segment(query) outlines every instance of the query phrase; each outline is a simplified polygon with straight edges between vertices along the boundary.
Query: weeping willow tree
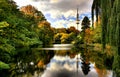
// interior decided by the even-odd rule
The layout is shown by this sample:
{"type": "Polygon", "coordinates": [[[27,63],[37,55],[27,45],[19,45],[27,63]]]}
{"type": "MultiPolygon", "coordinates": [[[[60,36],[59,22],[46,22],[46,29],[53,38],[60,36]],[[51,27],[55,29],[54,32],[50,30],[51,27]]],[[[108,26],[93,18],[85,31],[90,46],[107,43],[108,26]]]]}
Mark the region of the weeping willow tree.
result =
{"type": "Polygon", "coordinates": [[[100,0],[93,0],[92,9],[91,8],[92,16],[92,26],[94,29],[94,15],[96,15],[96,20],[98,23],[98,19],[100,12],[100,4],[101,4],[100,0]]]}
{"type": "Polygon", "coordinates": [[[119,60],[120,56],[120,0],[95,0],[93,1],[92,10],[92,19],[94,23],[94,12],[96,12],[96,19],[98,19],[98,15],[99,9],[101,10],[101,14],[99,15],[101,15],[101,19],[102,33],[102,38],[103,50],[105,49],[106,45],[107,44],[112,45],[110,46],[114,47],[116,52],[115,53],[113,65],[113,70],[116,72],[117,76],[118,77],[120,77],[120,58],[119,60]]]}
{"type": "Polygon", "coordinates": [[[112,11],[111,16],[110,24],[111,28],[111,30],[110,35],[111,33],[110,37],[110,41],[111,45],[115,46],[116,47],[116,51],[117,51],[115,56],[114,59],[113,68],[117,74],[117,77],[120,77],[120,7],[119,3],[120,5],[120,0],[115,0],[112,11]],[[113,39],[115,40],[112,40],[113,39]]]}

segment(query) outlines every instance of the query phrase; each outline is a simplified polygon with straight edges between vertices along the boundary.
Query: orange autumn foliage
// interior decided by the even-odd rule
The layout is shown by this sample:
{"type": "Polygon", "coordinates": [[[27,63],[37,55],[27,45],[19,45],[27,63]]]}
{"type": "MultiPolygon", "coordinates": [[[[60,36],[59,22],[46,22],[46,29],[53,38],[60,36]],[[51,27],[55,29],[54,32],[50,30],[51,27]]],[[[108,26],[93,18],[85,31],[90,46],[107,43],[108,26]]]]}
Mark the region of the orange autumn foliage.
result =
{"type": "Polygon", "coordinates": [[[20,8],[20,12],[21,11],[26,15],[30,15],[34,16],[35,12],[37,11],[36,8],[31,5],[26,5],[28,6],[24,6],[20,8]]]}
{"type": "Polygon", "coordinates": [[[79,33],[79,29],[78,31],[74,26],[71,26],[71,27],[67,29],[68,33],[74,32],[74,33],[78,34],[79,33]]]}
{"type": "Polygon", "coordinates": [[[92,30],[89,28],[85,30],[85,37],[84,38],[85,42],[89,44],[92,43],[93,39],[93,34],[94,34],[92,30]]]}
{"type": "Polygon", "coordinates": [[[108,73],[106,69],[101,69],[95,68],[97,73],[98,73],[98,77],[106,77],[109,72],[108,73]]]}
{"type": "Polygon", "coordinates": [[[37,65],[38,68],[43,68],[45,64],[44,65],[44,61],[40,60],[37,65]]]}
{"type": "Polygon", "coordinates": [[[47,28],[51,28],[50,23],[47,21],[42,21],[38,23],[38,28],[43,28],[41,27],[47,28]]]}

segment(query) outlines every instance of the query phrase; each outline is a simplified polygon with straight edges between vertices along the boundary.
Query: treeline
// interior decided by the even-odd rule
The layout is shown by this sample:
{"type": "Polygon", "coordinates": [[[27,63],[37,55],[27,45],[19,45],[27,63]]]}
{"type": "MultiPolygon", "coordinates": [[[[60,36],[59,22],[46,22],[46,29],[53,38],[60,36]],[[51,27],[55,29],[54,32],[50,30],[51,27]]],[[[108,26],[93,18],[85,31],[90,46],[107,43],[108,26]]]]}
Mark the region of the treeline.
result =
{"type": "Polygon", "coordinates": [[[54,43],[61,44],[61,43],[64,44],[72,43],[80,32],[81,31],[77,30],[74,26],[69,27],[71,28],[59,28],[55,29],[54,27],[54,34],[55,32],[54,37],[54,43]]]}
{"type": "MultiPolygon", "coordinates": [[[[19,8],[21,9],[19,10],[15,2],[11,0],[0,0],[0,72],[3,77],[8,76],[10,72],[15,72],[11,70],[15,70],[13,69],[17,68],[17,63],[23,62],[24,63],[28,63],[28,65],[30,61],[35,60],[34,62],[38,62],[41,58],[40,53],[41,55],[44,52],[38,53],[39,56],[37,56],[37,53],[33,53],[31,48],[36,48],[51,44],[53,41],[54,32],[48,21],[47,23],[47,21],[42,13],[32,6],[30,5],[19,8]],[[32,56],[30,55],[31,53],[32,55],[32,56]],[[27,57],[27,61],[26,59],[27,57]],[[10,70],[7,70],[8,69],[10,70]]],[[[48,54],[46,53],[44,53],[44,54],[48,54]]]]}
{"type": "Polygon", "coordinates": [[[113,49],[114,47],[115,52],[114,53],[114,60],[112,68],[113,68],[113,69],[116,73],[117,77],[120,77],[120,58],[119,60],[120,56],[120,0],[95,0],[93,1],[92,10],[92,18],[94,22],[94,12],[96,12],[96,18],[98,19],[99,14],[101,17],[102,34],[102,37],[103,51],[106,47],[106,45],[110,45],[113,49]]]}

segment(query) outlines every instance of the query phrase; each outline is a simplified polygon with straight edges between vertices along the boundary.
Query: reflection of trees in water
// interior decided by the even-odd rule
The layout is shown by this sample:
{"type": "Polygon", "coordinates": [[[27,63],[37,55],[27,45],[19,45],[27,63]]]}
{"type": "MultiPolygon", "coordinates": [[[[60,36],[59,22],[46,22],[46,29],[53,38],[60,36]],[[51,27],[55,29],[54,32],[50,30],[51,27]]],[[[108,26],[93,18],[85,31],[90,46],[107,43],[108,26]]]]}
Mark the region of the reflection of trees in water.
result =
{"type": "Polygon", "coordinates": [[[35,71],[39,71],[40,72],[44,71],[45,67],[44,67],[48,62],[49,64],[50,60],[54,55],[54,51],[40,51],[34,50],[36,51],[31,51],[31,53],[27,53],[26,55],[22,55],[16,56],[19,60],[15,62],[15,63],[11,65],[12,69],[10,70],[12,74],[10,75],[13,77],[19,75],[26,74],[30,75],[28,74],[34,75],[35,71]],[[43,66],[40,66],[38,65],[40,61],[41,62],[43,63],[43,66]]]}
{"type": "MultiPolygon", "coordinates": [[[[89,69],[90,62],[95,63],[95,67],[99,69],[101,71],[102,70],[107,70],[105,69],[111,70],[113,61],[113,56],[108,54],[106,53],[108,52],[102,52],[102,50],[96,51],[92,49],[95,47],[86,47],[88,48],[83,48],[77,49],[78,48],[73,48],[75,52],[75,49],[77,52],[76,53],[80,52],[78,53],[81,53],[82,61],[82,66],[81,67],[84,74],[87,75],[90,70],[89,69]]],[[[104,76],[102,74],[103,77],[106,75],[108,75],[104,72],[106,71],[103,71],[104,75],[104,76]]],[[[99,74],[99,73],[97,70],[98,74],[99,74]]]]}
{"type": "Polygon", "coordinates": [[[90,65],[89,67],[90,63],[87,63],[83,61],[82,64],[82,66],[81,67],[84,74],[85,75],[87,75],[88,74],[90,70],[90,65]]]}
{"type": "Polygon", "coordinates": [[[107,77],[107,70],[105,69],[101,69],[95,68],[97,73],[98,73],[98,76],[101,77],[107,77]]]}
{"type": "MultiPolygon", "coordinates": [[[[15,69],[14,67],[12,72],[14,76],[16,72],[16,75],[21,74],[28,73],[35,74],[33,73],[37,70],[39,72],[44,71],[44,69],[45,65],[49,63],[51,58],[54,56],[55,52],[53,51],[39,51],[35,50],[30,53],[26,53],[28,54],[22,56],[18,56],[19,60],[18,59],[16,67],[15,69]],[[31,65],[31,62],[35,63],[33,64],[35,65],[31,65]],[[27,55],[29,56],[26,56],[27,55]]],[[[111,61],[111,58],[107,58],[109,57],[105,56],[105,53],[94,51],[90,49],[83,49],[82,47],[82,50],[77,48],[77,49],[76,51],[74,47],[73,49],[75,50],[70,51],[66,51],[59,53],[57,52],[56,51],[57,55],[61,54],[59,55],[65,54],[63,55],[68,55],[73,58],[74,58],[76,54],[81,53],[82,61],[82,65],[81,67],[84,74],[85,75],[87,75],[89,73],[90,69],[90,62],[95,62],[96,67],[99,68],[107,68],[105,67],[109,64],[109,68],[111,65],[112,64],[107,63],[106,65],[104,64],[110,60],[111,61]]],[[[113,62],[109,62],[111,63],[113,62]]]]}
{"type": "Polygon", "coordinates": [[[89,67],[90,63],[90,57],[89,50],[85,49],[84,51],[85,52],[81,54],[82,58],[82,66],[81,67],[84,74],[85,75],[87,75],[88,74],[90,70],[90,65],[89,67]]]}
{"type": "MultiPolygon", "coordinates": [[[[81,67],[84,74],[84,75],[87,75],[90,70],[90,66],[89,67],[90,63],[84,59],[82,58],[82,61],[81,64],[83,65],[81,67]]],[[[81,58],[78,58],[78,54],[76,60],[77,75],[78,75],[78,69],[79,69],[79,59],[81,59],[81,58]]]]}

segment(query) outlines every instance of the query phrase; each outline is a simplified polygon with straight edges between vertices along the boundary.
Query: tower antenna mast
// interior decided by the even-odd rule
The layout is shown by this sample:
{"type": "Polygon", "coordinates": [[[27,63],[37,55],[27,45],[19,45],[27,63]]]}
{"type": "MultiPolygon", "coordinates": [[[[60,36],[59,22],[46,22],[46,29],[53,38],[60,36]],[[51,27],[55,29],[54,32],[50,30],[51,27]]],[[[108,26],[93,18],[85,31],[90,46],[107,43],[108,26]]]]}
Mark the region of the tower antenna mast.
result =
{"type": "Polygon", "coordinates": [[[78,30],[79,20],[80,22],[79,18],[78,7],[77,8],[77,13],[76,20],[77,28],[78,30]]]}

